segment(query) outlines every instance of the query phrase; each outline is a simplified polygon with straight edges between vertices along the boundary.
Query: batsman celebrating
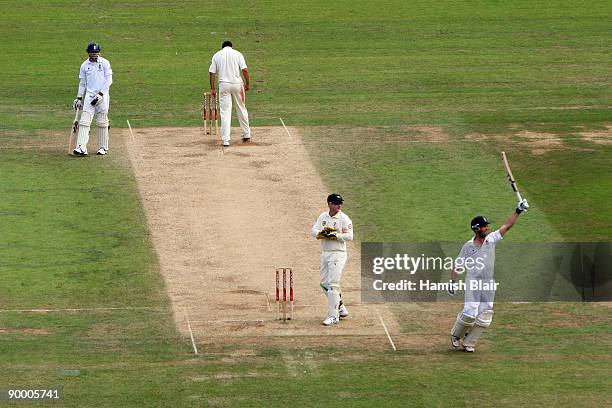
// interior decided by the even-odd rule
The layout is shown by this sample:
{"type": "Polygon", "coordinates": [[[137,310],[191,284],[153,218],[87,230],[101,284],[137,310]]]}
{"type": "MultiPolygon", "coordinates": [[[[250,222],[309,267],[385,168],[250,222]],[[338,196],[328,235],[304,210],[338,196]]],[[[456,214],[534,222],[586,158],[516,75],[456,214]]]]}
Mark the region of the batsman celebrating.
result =
{"type": "Polygon", "coordinates": [[[108,153],[109,131],[108,111],[110,99],[109,90],[112,83],[112,69],[109,61],[100,56],[101,47],[96,43],[92,42],[87,47],[88,58],[81,64],[79,76],[80,80],[77,97],[74,101],[74,110],[83,109],[78,125],[77,147],[72,152],[78,156],[88,156],[87,145],[89,138],[89,132],[92,119],[96,115],[97,130],[99,147],[96,155],[104,155],[108,153]]]}
{"type": "Polygon", "coordinates": [[[342,212],[343,198],[339,193],[332,193],[327,198],[328,210],[320,215],[311,230],[311,235],[321,241],[322,251],[320,259],[320,284],[326,294],[328,305],[328,316],[322,323],[327,326],[338,324],[340,318],[348,317],[349,313],[341,298],[340,283],[341,275],[347,260],[346,241],[353,241],[353,233],[352,222],[348,216],[342,212]]]}
{"type": "MultiPolygon", "coordinates": [[[[478,216],[472,219],[470,226],[475,236],[464,244],[455,264],[467,270],[464,308],[462,312],[458,314],[457,319],[451,330],[451,344],[454,349],[461,347],[465,352],[474,352],[475,344],[485,328],[489,327],[492,321],[495,291],[497,286],[493,278],[494,274],[495,251],[496,245],[516,222],[520,214],[529,208],[527,200],[521,198],[515,211],[505,223],[497,230],[491,233],[489,231],[489,221],[483,216],[478,216]]],[[[454,288],[458,272],[457,267],[451,274],[451,284],[448,291],[450,295],[454,295],[454,288]]]]}

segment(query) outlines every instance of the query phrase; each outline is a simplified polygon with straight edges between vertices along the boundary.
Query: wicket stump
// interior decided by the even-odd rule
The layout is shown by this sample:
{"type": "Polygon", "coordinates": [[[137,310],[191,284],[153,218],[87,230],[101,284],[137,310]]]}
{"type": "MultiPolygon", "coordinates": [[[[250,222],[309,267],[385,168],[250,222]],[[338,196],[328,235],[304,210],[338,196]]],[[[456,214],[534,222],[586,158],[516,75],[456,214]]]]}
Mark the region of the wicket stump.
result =
{"type": "Polygon", "coordinates": [[[204,133],[209,134],[213,132],[213,122],[214,124],[214,135],[218,136],[219,132],[218,127],[218,120],[220,104],[219,101],[219,97],[218,93],[214,99],[211,94],[207,92],[204,92],[203,97],[203,109],[204,133]]]}
{"type": "Polygon", "coordinates": [[[292,268],[276,268],[276,294],[277,316],[279,320],[283,320],[283,322],[293,319],[293,305],[294,301],[293,278],[293,273],[292,268]],[[289,317],[287,317],[287,275],[289,275],[289,317]],[[280,297],[280,291],[281,273],[282,275],[282,288],[283,292],[282,297],[282,304],[280,297]],[[282,318],[280,317],[281,313],[281,306],[282,308],[282,318]]]}

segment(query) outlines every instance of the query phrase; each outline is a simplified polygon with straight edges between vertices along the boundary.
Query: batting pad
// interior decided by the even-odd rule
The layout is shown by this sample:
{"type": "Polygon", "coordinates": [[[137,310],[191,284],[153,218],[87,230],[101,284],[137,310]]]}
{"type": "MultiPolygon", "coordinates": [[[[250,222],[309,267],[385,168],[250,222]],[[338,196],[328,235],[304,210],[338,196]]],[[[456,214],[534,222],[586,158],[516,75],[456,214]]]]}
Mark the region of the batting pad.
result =
{"type": "Polygon", "coordinates": [[[492,321],[493,314],[493,310],[485,310],[477,316],[475,323],[478,326],[485,328],[489,327],[492,321]]]}
{"type": "Polygon", "coordinates": [[[476,319],[475,324],[466,336],[463,341],[463,346],[475,346],[475,345],[485,328],[489,327],[492,321],[493,314],[493,310],[486,310],[480,313],[476,319]]]}
{"type": "Polygon", "coordinates": [[[97,126],[100,127],[108,127],[108,114],[106,113],[98,113],[96,118],[97,126]]]}
{"type": "Polygon", "coordinates": [[[108,150],[109,136],[108,117],[106,113],[99,113],[96,120],[97,122],[98,141],[99,147],[108,150]]]}
{"type": "Polygon", "coordinates": [[[337,318],[339,317],[339,309],[338,311],[340,300],[341,302],[340,294],[337,288],[332,288],[327,291],[328,311],[328,316],[333,316],[337,318]]]}
{"type": "Polygon", "coordinates": [[[458,314],[457,319],[451,330],[450,334],[456,337],[461,338],[470,327],[474,326],[476,318],[472,316],[465,314],[462,312],[458,314]]]}
{"type": "Polygon", "coordinates": [[[463,341],[463,346],[469,346],[474,347],[477,341],[482,333],[485,329],[486,328],[476,325],[475,325],[465,337],[463,341]]]}
{"type": "Polygon", "coordinates": [[[77,141],[77,145],[86,147],[89,140],[89,135],[90,127],[93,117],[93,115],[89,112],[83,111],[80,118],[79,123],[77,141]]]}

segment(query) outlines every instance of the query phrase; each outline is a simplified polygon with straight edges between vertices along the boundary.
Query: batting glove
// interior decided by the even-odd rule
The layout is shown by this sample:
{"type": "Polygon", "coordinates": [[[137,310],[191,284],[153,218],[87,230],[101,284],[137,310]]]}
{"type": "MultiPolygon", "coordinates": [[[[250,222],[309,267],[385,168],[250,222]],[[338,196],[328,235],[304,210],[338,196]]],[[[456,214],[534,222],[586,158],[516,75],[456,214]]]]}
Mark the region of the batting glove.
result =
{"type": "Polygon", "coordinates": [[[93,99],[92,98],[91,105],[94,106],[103,98],[103,94],[101,93],[97,93],[93,99]]]}
{"type": "Polygon", "coordinates": [[[447,292],[450,296],[454,296],[455,294],[455,281],[450,279],[448,287],[447,292]]]}
{"type": "Polygon", "coordinates": [[[527,201],[527,199],[522,199],[518,204],[517,206],[516,213],[519,214],[523,212],[523,211],[527,211],[529,207],[529,205],[527,201]]]}
{"type": "Polygon", "coordinates": [[[82,108],[83,104],[82,103],[82,99],[80,98],[76,98],[73,103],[73,107],[75,111],[77,111],[82,108]]]}

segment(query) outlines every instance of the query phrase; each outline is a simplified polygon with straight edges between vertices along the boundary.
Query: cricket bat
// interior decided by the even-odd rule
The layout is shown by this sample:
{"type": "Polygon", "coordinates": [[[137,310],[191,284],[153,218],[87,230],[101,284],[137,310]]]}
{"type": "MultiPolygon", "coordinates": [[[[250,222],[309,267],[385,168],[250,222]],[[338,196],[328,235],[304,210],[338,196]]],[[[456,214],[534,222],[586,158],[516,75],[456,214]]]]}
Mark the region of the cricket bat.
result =
{"type": "Polygon", "coordinates": [[[515,179],[510,168],[507,157],[505,153],[506,152],[502,152],[502,159],[505,170],[507,174],[508,180],[518,200],[518,201],[522,201],[522,198],[520,193],[515,179]]]}
{"type": "Polygon", "coordinates": [[[78,124],[78,122],[79,110],[76,110],[74,119],[72,125],[71,132],[68,141],[68,154],[70,155],[74,155],[73,151],[76,147],[78,124]]]}
{"type": "MultiPolygon", "coordinates": [[[[219,98],[218,93],[215,97],[213,102],[214,106],[214,110],[215,128],[215,136],[219,135],[218,121],[219,111],[219,98]]],[[[211,128],[212,126],[212,119],[211,121],[211,128]]]]}
{"type": "Polygon", "coordinates": [[[205,135],[208,134],[207,123],[207,109],[208,97],[206,92],[204,92],[203,97],[203,113],[204,129],[204,133],[205,135]]]}

